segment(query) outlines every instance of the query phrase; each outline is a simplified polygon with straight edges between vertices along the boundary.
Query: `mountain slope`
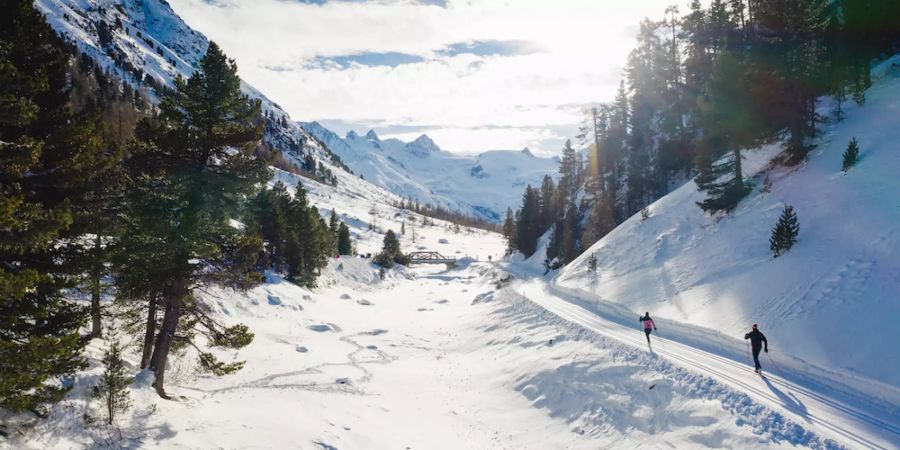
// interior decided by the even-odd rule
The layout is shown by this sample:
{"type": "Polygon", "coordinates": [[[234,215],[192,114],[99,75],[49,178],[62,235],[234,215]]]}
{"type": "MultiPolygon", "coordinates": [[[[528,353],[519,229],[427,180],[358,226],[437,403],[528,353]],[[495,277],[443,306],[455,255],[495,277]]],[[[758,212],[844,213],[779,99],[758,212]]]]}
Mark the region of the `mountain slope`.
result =
{"type": "MultiPolygon", "coordinates": [[[[558,285],[588,292],[599,299],[618,304],[633,312],[636,326],[637,314],[648,311],[657,316],[714,330],[741,352],[743,334],[757,322],[775,351],[799,358],[798,366],[808,362],[807,372],[827,372],[833,378],[881,392],[885,398],[900,398],[900,353],[890,332],[890,318],[900,315],[900,304],[895,300],[900,287],[900,206],[897,195],[900,190],[900,154],[895,149],[900,116],[900,79],[889,74],[870,89],[865,106],[848,105],[845,122],[825,125],[817,146],[805,163],[793,168],[766,165],[779,152],[774,145],[748,154],[744,171],[753,177],[758,188],[729,215],[707,216],[695,204],[703,196],[691,182],[651,205],[648,220],[632,217],[558,274],[558,285]],[[794,205],[800,220],[799,242],[786,255],[773,259],[767,239],[785,204],[794,205]],[[847,173],[841,172],[842,153],[853,136],[860,140],[861,161],[847,173]],[[595,274],[588,269],[589,255],[595,255],[599,263],[595,274]],[[765,175],[771,180],[771,192],[761,192],[765,175]]],[[[881,73],[895,61],[888,61],[874,72],[881,73]]]]}
{"type": "MultiPolygon", "coordinates": [[[[66,40],[107,72],[130,84],[151,100],[157,101],[163,92],[173,87],[176,77],[190,77],[206,51],[209,41],[204,35],[190,28],[171,8],[165,0],[35,0],[35,5],[45,16],[52,28],[66,40]]],[[[338,158],[290,119],[287,113],[251,85],[242,81],[242,89],[249,97],[261,100],[266,122],[264,141],[268,146],[281,152],[289,162],[302,167],[310,157],[316,162],[315,175],[328,182],[349,182],[353,185],[359,185],[357,178],[348,173],[338,158]]],[[[359,192],[369,192],[365,187],[359,192]]]]}
{"type": "Polygon", "coordinates": [[[494,221],[499,221],[508,207],[517,207],[526,184],[539,185],[545,174],[555,175],[559,164],[557,158],[536,157],[526,149],[519,151],[490,151],[474,156],[460,155],[441,150],[426,134],[409,143],[394,139],[381,140],[373,130],[363,136],[351,131],[343,138],[314,121],[300,124],[307,131],[322,141],[350,167],[366,179],[399,195],[435,205],[439,205],[494,221]]]}

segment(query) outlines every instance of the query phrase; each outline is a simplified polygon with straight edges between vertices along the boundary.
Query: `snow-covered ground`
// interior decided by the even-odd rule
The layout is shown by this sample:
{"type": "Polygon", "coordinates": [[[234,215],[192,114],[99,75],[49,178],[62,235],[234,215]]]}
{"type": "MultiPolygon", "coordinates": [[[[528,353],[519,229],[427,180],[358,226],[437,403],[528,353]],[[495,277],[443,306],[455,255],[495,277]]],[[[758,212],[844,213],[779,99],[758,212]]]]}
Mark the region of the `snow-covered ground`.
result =
{"type": "MultiPolygon", "coordinates": [[[[350,449],[410,448],[447,449],[602,448],[614,446],[767,448],[833,444],[807,431],[803,423],[795,422],[698,373],[689,372],[660,357],[593,334],[553,315],[517,293],[534,283],[500,283],[505,273],[491,262],[473,263],[459,268],[425,267],[393,272],[381,282],[374,267],[359,258],[333,261],[326,272],[327,286],[310,292],[271,275],[267,283],[245,294],[211,291],[216,312],[228,321],[248,323],[257,336],[252,344],[234,355],[247,361],[246,367],[234,375],[219,378],[193,375],[184,359],[175,365],[169,389],[178,401],[160,400],[149,385],[150,375],[142,372],[131,390],[136,404],[120,424],[123,438],[114,445],[131,448],[269,448],[350,449]]],[[[108,435],[83,427],[87,388],[100,373],[94,359],[94,367],[78,376],[74,393],[45,420],[5,445],[15,448],[76,448],[95,445],[108,435]]],[[[96,358],[102,344],[95,343],[89,352],[96,358]]]]}

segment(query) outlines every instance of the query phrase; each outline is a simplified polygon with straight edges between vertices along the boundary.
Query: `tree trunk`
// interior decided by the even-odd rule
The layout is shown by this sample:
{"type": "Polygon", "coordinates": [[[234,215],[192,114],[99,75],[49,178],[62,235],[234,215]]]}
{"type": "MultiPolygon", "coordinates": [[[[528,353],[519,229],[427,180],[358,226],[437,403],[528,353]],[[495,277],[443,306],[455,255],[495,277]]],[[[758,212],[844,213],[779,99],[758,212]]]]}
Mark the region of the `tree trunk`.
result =
{"type": "Polygon", "coordinates": [[[737,187],[743,189],[742,164],[741,153],[739,148],[735,147],[733,151],[734,159],[734,182],[737,187]]]}
{"type": "Polygon", "coordinates": [[[91,300],[90,313],[92,321],[92,330],[90,336],[92,338],[98,338],[102,336],[101,319],[101,305],[100,307],[101,293],[102,259],[100,255],[102,244],[100,235],[98,232],[95,238],[93,259],[94,261],[91,270],[91,300]]]}
{"type": "Polygon", "coordinates": [[[153,340],[156,330],[157,297],[155,294],[151,296],[149,304],[145,335],[143,344],[141,364],[141,369],[146,369],[150,364],[153,347],[153,340]]]}
{"type": "Polygon", "coordinates": [[[153,385],[159,395],[165,399],[170,399],[164,390],[165,372],[168,358],[177,329],[187,291],[186,284],[182,278],[174,282],[164,295],[165,311],[161,328],[156,341],[150,367],[156,374],[153,385]]]}

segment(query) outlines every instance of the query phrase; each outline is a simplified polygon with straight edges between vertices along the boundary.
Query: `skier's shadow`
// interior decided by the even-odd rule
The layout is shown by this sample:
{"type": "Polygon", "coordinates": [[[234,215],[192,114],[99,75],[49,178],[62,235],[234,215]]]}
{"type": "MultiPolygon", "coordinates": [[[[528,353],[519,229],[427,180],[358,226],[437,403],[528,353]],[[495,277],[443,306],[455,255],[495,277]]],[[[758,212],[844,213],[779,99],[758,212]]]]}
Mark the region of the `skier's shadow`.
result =
{"type": "Polygon", "coordinates": [[[810,421],[807,408],[803,403],[796,399],[796,398],[793,394],[787,395],[775,386],[767,377],[762,377],[768,387],[779,399],[788,410],[801,416],[804,420],[808,422],[810,421]]]}

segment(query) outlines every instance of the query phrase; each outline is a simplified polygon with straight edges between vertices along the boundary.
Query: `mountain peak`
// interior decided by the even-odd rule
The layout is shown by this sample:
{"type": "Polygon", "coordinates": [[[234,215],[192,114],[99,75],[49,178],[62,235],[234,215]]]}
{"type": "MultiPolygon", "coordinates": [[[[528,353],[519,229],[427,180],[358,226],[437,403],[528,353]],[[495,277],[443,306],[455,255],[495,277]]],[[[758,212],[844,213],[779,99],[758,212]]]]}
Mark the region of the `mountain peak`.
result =
{"type": "Polygon", "coordinates": [[[355,131],[351,130],[346,133],[346,139],[351,140],[356,139],[359,137],[357,133],[355,131]]]}
{"type": "Polygon", "coordinates": [[[521,152],[522,153],[529,157],[534,157],[534,155],[528,147],[526,147],[522,149],[521,152]]]}
{"type": "Polygon", "coordinates": [[[423,134],[405,146],[408,151],[419,156],[427,156],[432,153],[440,151],[440,148],[436,145],[432,139],[425,134],[423,134]]]}
{"type": "Polygon", "coordinates": [[[372,140],[379,140],[378,136],[374,130],[370,129],[366,134],[365,137],[372,140]]]}

